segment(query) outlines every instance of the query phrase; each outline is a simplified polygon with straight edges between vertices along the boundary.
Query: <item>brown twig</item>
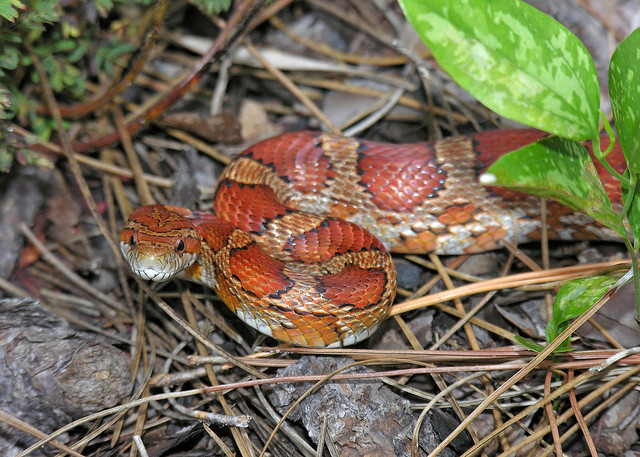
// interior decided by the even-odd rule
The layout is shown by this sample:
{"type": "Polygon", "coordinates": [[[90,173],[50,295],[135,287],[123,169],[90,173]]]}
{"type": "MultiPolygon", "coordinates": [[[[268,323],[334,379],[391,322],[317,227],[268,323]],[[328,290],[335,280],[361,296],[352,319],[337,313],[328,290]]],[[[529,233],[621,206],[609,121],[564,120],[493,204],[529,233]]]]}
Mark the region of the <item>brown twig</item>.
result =
{"type": "MultiPolygon", "coordinates": [[[[46,434],[12,415],[4,411],[0,410],[0,421],[1,421],[10,426],[28,433],[36,438],[43,439],[47,437],[46,434]]],[[[74,457],[84,457],[83,455],[73,450],[61,443],[52,439],[49,444],[64,452],[65,452],[74,457]]]]}
{"type": "MultiPolygon", "coordinates": [[[[563,454],[560,439],[557,422],[555,416],[553,405],[549,402],[550,403],[546,403],[544,407],[551,432],[557,456],[561,456],[563,454]]],[[[551,383],[553,374],[553,370],[548,370],[545,377],[544,386],[544,395],[545,397],[549,396],[551,383]]]]}
{"type": "MultiPolygon", "coordinates": [[[[259,0],[253,4],[251,0],[244,0],[238,3],[231,16],[225,29],[221,31],[207,53],[201,58],[196,66],[191,70],[190,74],[175,85],[167,96],[162,99],[133,120],[128,123],[126,127],[129,134],[134,134],[144,126],[152,122],[165,112],[172,105],[181,98],[195,86],[214,62],[219,61],[242,36],[246,31],[246,26],[260,9],[265,0],[259,0]],[[239,25],[238,29],[232,35],[232,30],[239,25]]],[[[72,149],[78,152],[88,152],[115,143],[118,139],[118,133],[114,132],[105,136],[74,144],[72,149]]]]}
{"type": "Polygon", "coordinates": [[[141,205],[150,205],[155,203],[150,191],[148,184],[143,175],[143,169],[137,154],[134,148],[130,133],[127,129],[121,109],[117,106],[112,109],[116,130],[119,136],[121,145],[125,151],[129,166],[132,172],[141,205]]]}
{"type": "MultiPolygon", "coordinates": [[[[597,451],[586,422],[584,417],[583,417],[579,403],[576,397],[575,389],[572,389],[569,393],[571,408],[582,433],[590,453],[591,453],[591,457],[597,457],[598,453],[597,451]]],[[[568,380],[571,381],[574,379],[574,370],[570,369],[568,372],[568,380]]]]}
{"type": "Polygon", "coordinates": [[[528,285],[570,280],[600,270],[617,266],[620,269],[626,269],[630,266],[613,260],[612,262],[604,262],[587,265],[579,265],[554,269],[545,271],[516,274],[502,278],[496,278],[447,290],[439,293],[394,305],[390,310],[389,317],[398,314],[448,301],[452,299],[503,288],[514,288],[528,285]]]}
{"type": "Polygon", "coordinates": [[[261,56],[259,52],[247,41],[245,41],[245,45],[254,58],[256,58],[265,68],[269,72],[285,87],[305,106],[319,119],[331,133],[340,134],[341,132],[307,96],[283,73],[261,56]]]}
{"type": "MultiPolygon", "coordinates": [[[[131,84],[140,73],[144,67],[150,56],[164,18],[169,0],[158,0],[155,5],[152,25],[145,37],[143,45],[132,57],[133,65],[127,65],[128,71],[125,75],[119,82],[108,89],[100,96],[88,102],[69,106],[59,106],[58,108],[62,117],[80,117],[97,110],[121,93],[131,84]]],[[[41,113],[51,113],[50,108],[44,104],[37,110],[41,113]]]]}
{"type": "MultiPolygon", "coordinates": [[[[603,394],[630,377],[640,373],[640,364],[639,364],[625,371],[611,380],[601,385],[596,389],[592,391],[578,402],[578,407],[583,408],[596,399],[602,397],[603,394]]],[[[616,401],[625,393],[637,386],[637,382],[632,381],[616,392],[592,410],[585,416],[585,420],[589,420],[598,415],[611,404],[616,401]]],[[[516,452],[526,446],[538,440],[543,436],[549,433],[549,425],[525,438],[515,445],[502,453],[497,457],[506,457],[516,452]]],[[[559,416],[557,420],[558,424],[562,424],[573,416],[573,409],[570,408],[559,416]]],[[[578,424],[574,424],[560,438],[561,442],[565,441],[574,433],[578,430],[578,424]]],[[[546,450],[541,453],[539,457],[545,457],[551,454],[554,450],[554,446],[549,446],[546,450]]],[[[576,383],[576,378],[568,382],[573,387],[576,383]]]]}
{"type": "Polygon", "coordinates": [[[33,61],[34,66],[40,77],[43,91],[48,106],[54,118],[62,145],[62,149],[70,165],[73,176],[88,207],[102,234],[109,245],[116,259],[120,259],[120,250],[118,245],[112,237],[110,232],[99,212],[90,190],[82,173],[80,166],[73,153],[69,139],[64,127],[63,120],[61,115],[53,92],[48,80],[47,75],[42,66],[40,59],[33,50],[29,44],[25,42],[33,61]]]}
{"type": "MultiPolygon", "coordinates": [[[[501,395],[522,379],[539,365],[567,338],[580,327],[604,305],[619,288],[614,286],[597,302],[588,310],[568,326],[555,340],[551,342],[535,357],[528,363],[526,367],[521,369],[507,381],[500,386],[479,405],[459,426],[430,453],[428,457],[433,457],[439,454],[461,430],[466,428],[482,412],[501,395]]],[[[570,390],[574,386],[585,381],[595,374],[596,370],[590,370],[575,378],[574,382],[566,384],[533,405],[525,409],[481,440],[479,443],[464,453],[463,457],[470,457],[480,452],[488,442],[509,426],[521,419],[531,412],[570,390]]]]}

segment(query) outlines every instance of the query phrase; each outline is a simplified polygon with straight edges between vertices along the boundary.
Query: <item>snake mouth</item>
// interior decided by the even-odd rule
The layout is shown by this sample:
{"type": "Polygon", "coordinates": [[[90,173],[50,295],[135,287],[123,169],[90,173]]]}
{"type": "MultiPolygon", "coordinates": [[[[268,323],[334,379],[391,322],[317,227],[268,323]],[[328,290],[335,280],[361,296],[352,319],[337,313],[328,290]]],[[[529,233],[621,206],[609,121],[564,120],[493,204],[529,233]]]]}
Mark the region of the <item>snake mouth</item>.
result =
{"type": "Polygon", "coordinates": [[[176,274],[172,271],[163,271],[159,270],[155,267],[135,268],[132,265],[132,271],[143,279],[148,280],[159,282],[168,280],[176,274]]]}
{"type": "Polygon", "coordinates": [[[142,253],[139,249],[121,241],[121,250],[131,269],[134,273],[144,279],[159,282],[168,280],[182,272],[185,269],[195,262],[197,254],[183,252],[181,256],[174,253],[166,253],[162,255],[158,255],[151,253],[142,253]]]}

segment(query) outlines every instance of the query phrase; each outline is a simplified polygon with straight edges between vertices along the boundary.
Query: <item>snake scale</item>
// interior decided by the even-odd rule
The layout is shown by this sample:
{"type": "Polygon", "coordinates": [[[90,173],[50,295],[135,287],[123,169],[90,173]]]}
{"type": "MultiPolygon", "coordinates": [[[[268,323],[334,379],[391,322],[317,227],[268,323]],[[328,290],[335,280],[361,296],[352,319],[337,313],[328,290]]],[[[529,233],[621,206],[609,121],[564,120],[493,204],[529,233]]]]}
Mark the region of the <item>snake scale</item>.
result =
{"type": "MultiPolygon", "coordinates": [[[[476,181],[479,174],[502,154],[537,140],[544,134],[534,130],[498,130],[416,144],[386,144],[306,131],[280,135],[251,146],[228,165],[220,178],[214,201],[214,214],[183,208],[159,205],[144,206],[134,210],[120,235],[121,250],[134,272],[144,279],[162,281],[177,276],[212,287],[228,307],[247,324],[280,341],[310,347],[336,347],[354,344],[370,336],[384,320],[396,291],[396,271],[389,252],[455,254],[474,253],[499,248],[502,240],[521,243],[538,239],[541,231],[539,199],[521,193],[482,186],[476,181]]],[[[559,239],[616,239],[616,235],[586,216],[554,203],[548,205],[549,237],[559,239]]],[[[616,184],[605,172],[601,172],[613,201],[620,201],[616,184]]]]}

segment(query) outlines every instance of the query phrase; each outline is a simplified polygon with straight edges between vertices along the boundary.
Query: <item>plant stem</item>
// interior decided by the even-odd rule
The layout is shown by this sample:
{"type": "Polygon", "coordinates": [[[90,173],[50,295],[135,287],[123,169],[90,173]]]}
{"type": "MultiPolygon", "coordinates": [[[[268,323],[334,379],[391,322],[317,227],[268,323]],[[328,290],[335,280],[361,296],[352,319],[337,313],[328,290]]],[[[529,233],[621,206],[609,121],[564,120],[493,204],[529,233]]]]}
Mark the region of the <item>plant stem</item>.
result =
{"type": "MultiPolygon", "coordinates": [[[[628,213],[630,209],[631,205],[634,201],[637,190],[637,186],[638,182],[636,173],[630,172],[629,175],[629,189],[627,193],[623,193],[623,207],[622,211],[620,215],[621,220],[628,219],[628,213]]],[[[628,248],[631,246],[627,246],[628,248]]]]}
{"type": "Polygon", "coordinates": [[[638,257],[638,252],[639,252],[637,240],[634,240],[633,246],[628,235],[625,231],[624,243],[630,255],[632,263],[634,294],[636,313],[636,321],[638,324],[638,329],[640,333],[640,265],[638,257]]]}
{"type": "Polygon", "coordinates": [[[603,126],[609,137],[610,142],[606,151],[601,150],[600,136],[596,135],[592,140],[592,149],[595,156],[601,163],[614,177],[627,185],[630,184],[626,177],[622,175],[618,172],[607,162],[606,158],[611,151],[612,151],[616,141],[616,138],[610,125],[604,113],[600,109],[600,116],[603,122],[603,126]]]}
{"type": "MultiPolygon", "coordinates": [[[[614,176],[620,180],[622,184],[623,206],[620,216],[620,220],[629,222],[628,216],[631,206],[635,200],[635,195],[638,190],[638,175],[630,171],[628,178],[617,173],[607,162],[606,157],[611,151],[616,140],[610,125],[607,120],[602,111],[600,111],[600,115],[603,121],[603,125],[609,136],[610,140],[610,144],[606,151],[601,151],[600,136],[593,138],[592,143],[594,154],[600,161],[614,176]],[[624,192],[625,183],[628,187],[628,191],[624,192]]],[[[638,238],[634,237],[632,245],[629,229],[621,222],[624,242],[631,258],[632,266],[636,315],[636,321],[640,333],[640,268],[638,256],[640,248],[638,244],[638,238]]],[[[629,227],[634,228],[630,222],[629,227]]]]}
{"type": "MultiPolygon", "coordinates": [[[[630,254],[632,262],[634,289],[634,293],[636,312],[636,320],[639,326],[639,333],[640,331],[640,269],[638,255],[640,248],[638,244],[638,238],[634,237],[632,246],[630,238],[629,232],[625,230],[625,244],[630,254]]],[[[626,194],[623,198],[623,210],[620,217],[629,221],[628,217],[630,208],[635,200],[635,195],[638,191],[638,177],[636,173],[630,172],[629,175],[630,186],[626,194]]],[[[632,229],[633,227],[631,223],[629,225],[632,229]]]]}
{"type": "MultiPolygon", "coordinates": [[[[625,242],[631,256],[633,273],[635,303],[636,309],[636,320],[640,333],[640,270],[638,257],[638,253],[640,249],[638,238],[634,234],[633,245],[631,249],[631,242],[625,242]]],[[[628,212],[631,206],[636,200],[636,194],[638,191],[638,177],[636,173],[629,171],[630,185],[628,192],[624,199],[624,205],[622,217],[625,218],[629,221],[628,212]]],[[[630,222],[631,231],[634,232],[634,227],[630,222]]]]}
{"type": "MultiPolygon", "coordinates": [[[[640,271],[638,259],[638,249],[637,242],[634,242],[634,246],[632,250],[630,250],[631,256],[633,273],[634,291],[635,302],[636,310],[636,321],[640,324],[640,271]]],[[[640,325],[639,326],[639,333],[640,331],[640,325]]]]}

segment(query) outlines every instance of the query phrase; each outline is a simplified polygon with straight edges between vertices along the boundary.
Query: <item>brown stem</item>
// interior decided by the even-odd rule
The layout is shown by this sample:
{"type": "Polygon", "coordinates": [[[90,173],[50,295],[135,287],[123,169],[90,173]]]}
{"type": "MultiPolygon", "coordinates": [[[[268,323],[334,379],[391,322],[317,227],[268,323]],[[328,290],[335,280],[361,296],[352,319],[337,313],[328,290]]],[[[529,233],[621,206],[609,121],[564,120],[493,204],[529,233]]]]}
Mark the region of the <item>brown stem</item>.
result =
{"type": "Polygon", "coordinates": [[[99,212],[88,185],[82,174],[82,171],[78,162],[74,156],[69,137],[64,128],[62,116],[60,114],[56,100],[45,71],[39,58],[30,46],[26,44],[28,50],[33,61],[34,66],[40,77],[42,87],[46,102],[55,121],[63,150],[70,165],[72,173],[90,211],[103,235],[110,246],[117,260],[121,258],[119,246],[112,237],[107,226],[99,212]]]}
{"type": "MultiPolygon", "coordinates": [[[[149,59],[167,9],[168,0],[158,0],[156,4],[152,25],[145,37],[144,44],[140,50],[134,54],[131,60],[133,64],[122,80],[95,99],[85,103],[67,106],[58,106],[59,110],[62,117],[78,118],[96,110],[105,105],[116,96],[123,92],[126,87],[133,82],[142,70],[149,59]]],[[[51,114],[50,107],[43,105],[37,108],[40,114],[51,114]]]]}
{"type": "MultiPolygon", "coordinates": [[[[199,61],[188,76],[176,84],[167,96],[159,101],[135,119],[129,122],[126,127],[129,134],[134,134],[144,126],[154,121],[194,86],[200,81],[203,75],[210,67],[214,63],[220,60],[247,30],[247,26],[263,4],[265,0],[259,0],[252,6],[251,0],[244,0],[237,7],[228,21],[228,25],[218,36],[209,50],[199,61]],[[229,36],[231,32],[239,24],[241,24],[233,35],[229,36]]],[[[116,143],[119,138],[118,132],[81,143],[73,143],[73,150],[77,152],[87,152],[116,143]]]]}

